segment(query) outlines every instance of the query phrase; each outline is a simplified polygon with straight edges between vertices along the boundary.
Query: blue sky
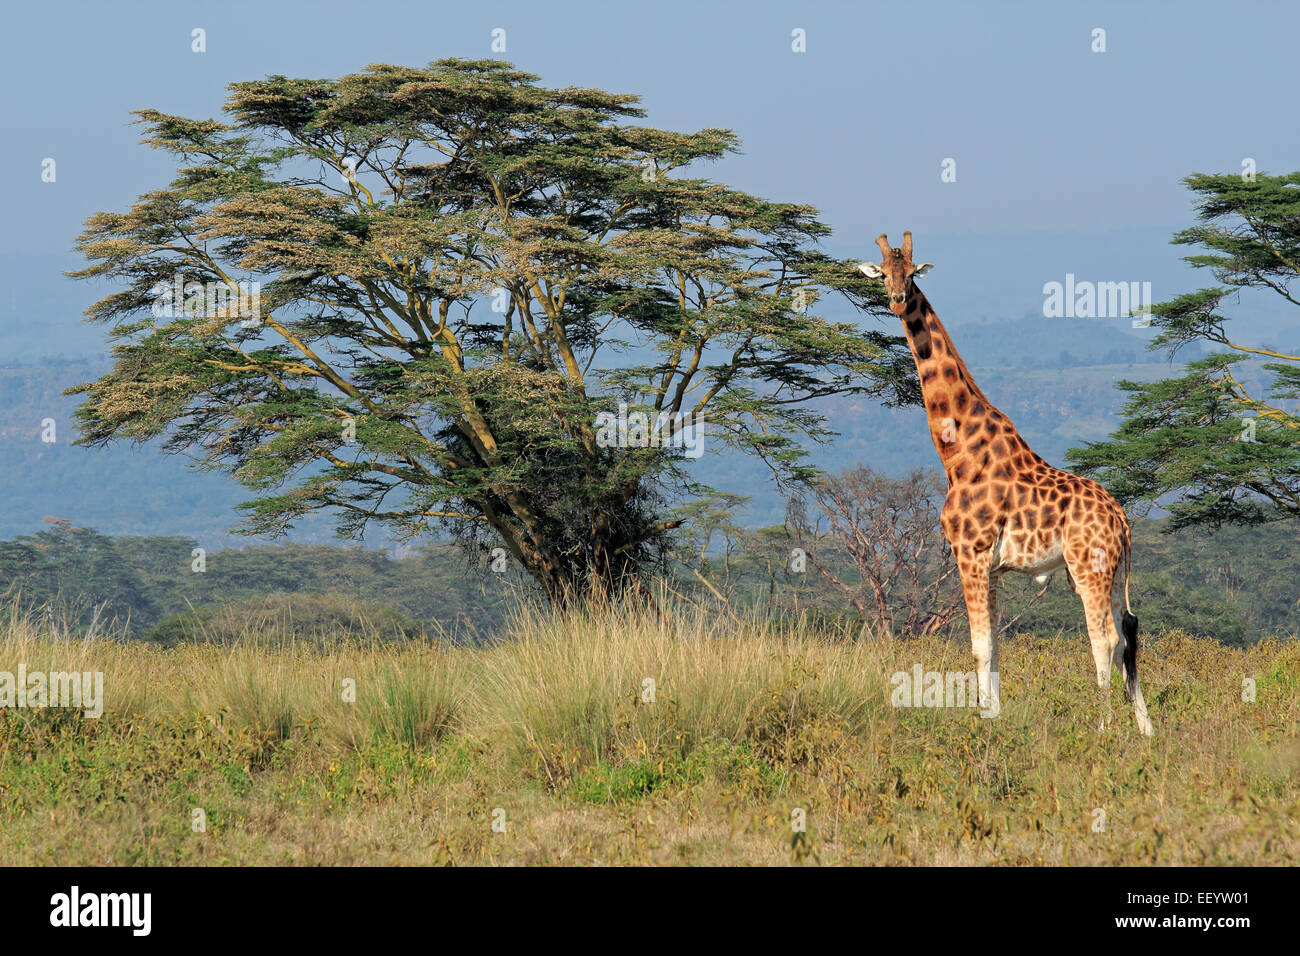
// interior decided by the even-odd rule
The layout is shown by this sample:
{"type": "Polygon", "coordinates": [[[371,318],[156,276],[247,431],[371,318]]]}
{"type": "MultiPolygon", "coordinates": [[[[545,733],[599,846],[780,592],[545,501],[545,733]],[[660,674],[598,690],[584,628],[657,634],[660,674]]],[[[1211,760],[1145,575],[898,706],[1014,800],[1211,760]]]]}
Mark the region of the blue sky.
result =
{"type": "Polygon", "coordinates": [[[681,130],[720,125],[738,131],[744,152],[712,166],[708,174],[763,196],[814,204],[835,231],[831,251],[868,255],[880,231],[916,233],[918,255],[938,264],[926,288],[942,315],[957,322],[983,315],[1014,318],[1041,306],[1043,283],[1065,277],[1152,282],[1157,300],[1192,283],[1167,237],[1190,220],[1190,200],[1179,179],[1194,171],[1237,171],[1248,156],[1264,171],[1289,171],[1300,154],[1300,127],[1277,100],[1293,87],[1293,49],[1300,8],[1287,3],[890,3],[382,3],[56,2],[11,7],[0,46],[5,96],[1,257],[55,257],[9,265],[9,316],[42,307],[43,322],[63,329],[93,292],[54,276],[87,214],[117,208],[169,179],[168,157],[140,145],[128,111],[145,106],[194,116],[217,116],[229,82],[273,74],[333,77],[378,62],[420,64],[445,56],[491,56],[492,29],[506,30],[506,58],[552,85],[584,85],[641,94],[652,124],[681,130]],[[45,156],[57,160],[57,183],[39,179],[45,156]],[[190,51],[194,27],[206,30],[207,53],[190,51]],[[943,160],[956,160],[956,183],[940,181],[943,160]],[[806,53],[791,51],[794,29],[806,31],[806,53]],[[1093,53],[1093,30],[1106,30],[1106,53],[1093,53]]]}

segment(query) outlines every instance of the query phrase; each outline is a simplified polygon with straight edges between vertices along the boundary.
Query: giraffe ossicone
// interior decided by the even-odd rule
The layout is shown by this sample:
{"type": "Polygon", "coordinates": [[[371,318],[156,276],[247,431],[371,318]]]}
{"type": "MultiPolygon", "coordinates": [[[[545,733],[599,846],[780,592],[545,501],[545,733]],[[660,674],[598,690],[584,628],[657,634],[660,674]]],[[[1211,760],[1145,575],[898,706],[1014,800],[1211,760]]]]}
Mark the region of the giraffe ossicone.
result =
{"type": "Polygon", "coordinates": [[[982,708],[999,710],[997,588],[1001,574],[1012,571],[1034,576],[1041,583],[1062,566],[1082,602],[1099,685],[1109,692],[1112,665],[1120,668],[1140,732],[1149,736],[1153,730],[1137,675],[1138,622],[1129,605],[1128,584],[1131,560],[1131,532],[1123,507],[1098,483],[1051,466],[1034,452],[1009,419],[982,393],[915,279],[932,267],[912,263],[912,234],[906,231],[900,248],[891,247],[884,233],[877,240],[883,262],[858,265],[866,276],[883,281],[889,307],[902,322],[916,366],[931,435],[950,486],[941,514],[942,530],[956,558],[968,614],[982,708]]]}

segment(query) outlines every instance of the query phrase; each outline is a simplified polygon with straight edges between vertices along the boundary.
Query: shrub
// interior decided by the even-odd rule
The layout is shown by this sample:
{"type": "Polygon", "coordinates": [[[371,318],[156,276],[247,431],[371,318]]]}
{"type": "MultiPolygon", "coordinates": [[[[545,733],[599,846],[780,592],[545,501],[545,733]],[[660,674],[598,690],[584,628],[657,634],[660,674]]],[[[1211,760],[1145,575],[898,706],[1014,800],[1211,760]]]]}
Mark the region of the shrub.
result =
{"type": "Polygon", "coordinates": [[[425,637],[424,627],[402,612],[375,602],[357,599],[337,592],[323,594],[275,593],[262,597],[201,606],[168,616],[145,635],[146,640],[166,647],[185,642],[228,644],[239,642],[265,643],[290,642],[333,642],[350,639],[390,641],[406,641],[425,637]]]}

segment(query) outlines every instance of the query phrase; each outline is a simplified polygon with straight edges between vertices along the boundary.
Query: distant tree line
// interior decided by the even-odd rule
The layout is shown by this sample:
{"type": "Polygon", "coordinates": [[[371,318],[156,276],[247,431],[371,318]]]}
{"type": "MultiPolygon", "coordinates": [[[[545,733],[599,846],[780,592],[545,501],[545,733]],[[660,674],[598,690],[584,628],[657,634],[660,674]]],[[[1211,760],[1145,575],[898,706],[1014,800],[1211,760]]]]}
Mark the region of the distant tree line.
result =
{"type": "Polygon", "coordinates": [[[197,542],[184,536],[158,537],[106,536],[94,530],[58,525],[47,530],[0,543],[0,596],[19,613],[38,613],[58,628],[81,634],[92,628],[101,633],[172,643],[216,627],[218,615],[237,607],[255,622],[268,614],[294,617],[300,626],[378,629],[386,636],[405,637],[434,632],[472,641],[480,632],[494,630],[521,590],[518,574],[497,574],[468,560],[462,550],[437,542],[413,550],[399,561],[390,552],[340,546],[287,544],[224,549],[196,556],[197,542]]]}
{"type": "MultiPolygon", "coordinates": [[[[224,639],[261,628],[307,636],[320,632],[349,632],[400,640],[440,634],[471,643],[493,638],[518,600],[537,595],[530,579],[516,568],[499,573],[449,542],[432,542],[397,560],[390,552],[340,546],[283,544],[220,550],[204,555],[196,571],[195,541],[185,537],[115,537],[63,524],[0,543],[0,598],[19,613],[38,614],[69,634],[102,633],[169,644],[184,640],[224,639]]],[[[732,522],[739,501],[725,495],[692,509],[659,592],[734,612],[757,605],[773,615],[807,615],[865,639],[941,632],[964,633],[964,606],[934,514],[942,502],[942,483],[922,471],[895,480],[860,467],[822,480],[805,498],[792,501],[786,524],[748,529],[732,522]]],[[[1300,529],[1293,523],[1162,533],[1168,520],[1138,519],[1134,526],[1133,602],[1151,632],[1173,629],[1234,645],[1249,644],[1266,636],[1300,634],[1300,529]]],[[[1008,574],[1002,584],[1002,625],[1006,634],[1082,633],[1079,602],[1060,574],[1044,592],[1029,578],[1008,574]]]]}

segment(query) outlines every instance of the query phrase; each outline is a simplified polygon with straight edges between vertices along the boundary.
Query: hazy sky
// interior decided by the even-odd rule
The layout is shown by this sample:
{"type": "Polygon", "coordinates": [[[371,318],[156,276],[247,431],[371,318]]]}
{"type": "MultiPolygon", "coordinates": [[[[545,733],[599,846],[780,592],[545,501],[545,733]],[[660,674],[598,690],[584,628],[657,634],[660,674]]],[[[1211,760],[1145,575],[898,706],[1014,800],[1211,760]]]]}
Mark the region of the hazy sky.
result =
{"type": "MultiPolygon", "coordinates": [[[[1271,173],[1296,168],[1300,135],[1292,104],[1299,5],[1288,3],[677,3],[341,3],[197,2],[11,4],[0,43],[4,91],[0,256],[67,256],[84,217],[99,209],[123,209],[141,192],[169,181],[169,158],[140,144],[128,111],[144,106],[192,116],[218,116],[227,83],[276,73],[330,78],[380,62],[418,65],[444,56],[490,57],[493,28],[506,30],[506,58],[554,86],[581,85],[641,94],[652,125],[685,130],[719,125],[738,131],[745,151],[709,168],[706,174],[769,198],[814,204],[834,231],[832,252],[871,255],[876,234],[915,231],[918,256],[938,264],[926,288],[942,315],[957,322],[983,315],[1014,317],[1041,307],[1043,285],[1068,273],[1100,281],[1152,281],[1157,300],[1192,286],[1168,234],[1190,222],[1190,200],[1179,179],[1192,171],[1239,171],[1246,156],[1271,173]],[[206,30],[206,53],[191,52],[191,30],[206,30]],[[57,161],[57,182],[40,181],[45,157],[57,161]],[[943,160],[955,160],[956,182],[941,182],[943,160]],[[1094,29],[1105,29],[1105,53],[1093,53],[1094,29]],[[806,53],[791,50],[795,29],[805,31],[806,53]]],[[[10,286],[0,316],[29,316],[39,307],[45,323],[74,329],[75,309],[101,293],[55,277],[60,260],[9,260],[1,277],[10,286]]]]}

